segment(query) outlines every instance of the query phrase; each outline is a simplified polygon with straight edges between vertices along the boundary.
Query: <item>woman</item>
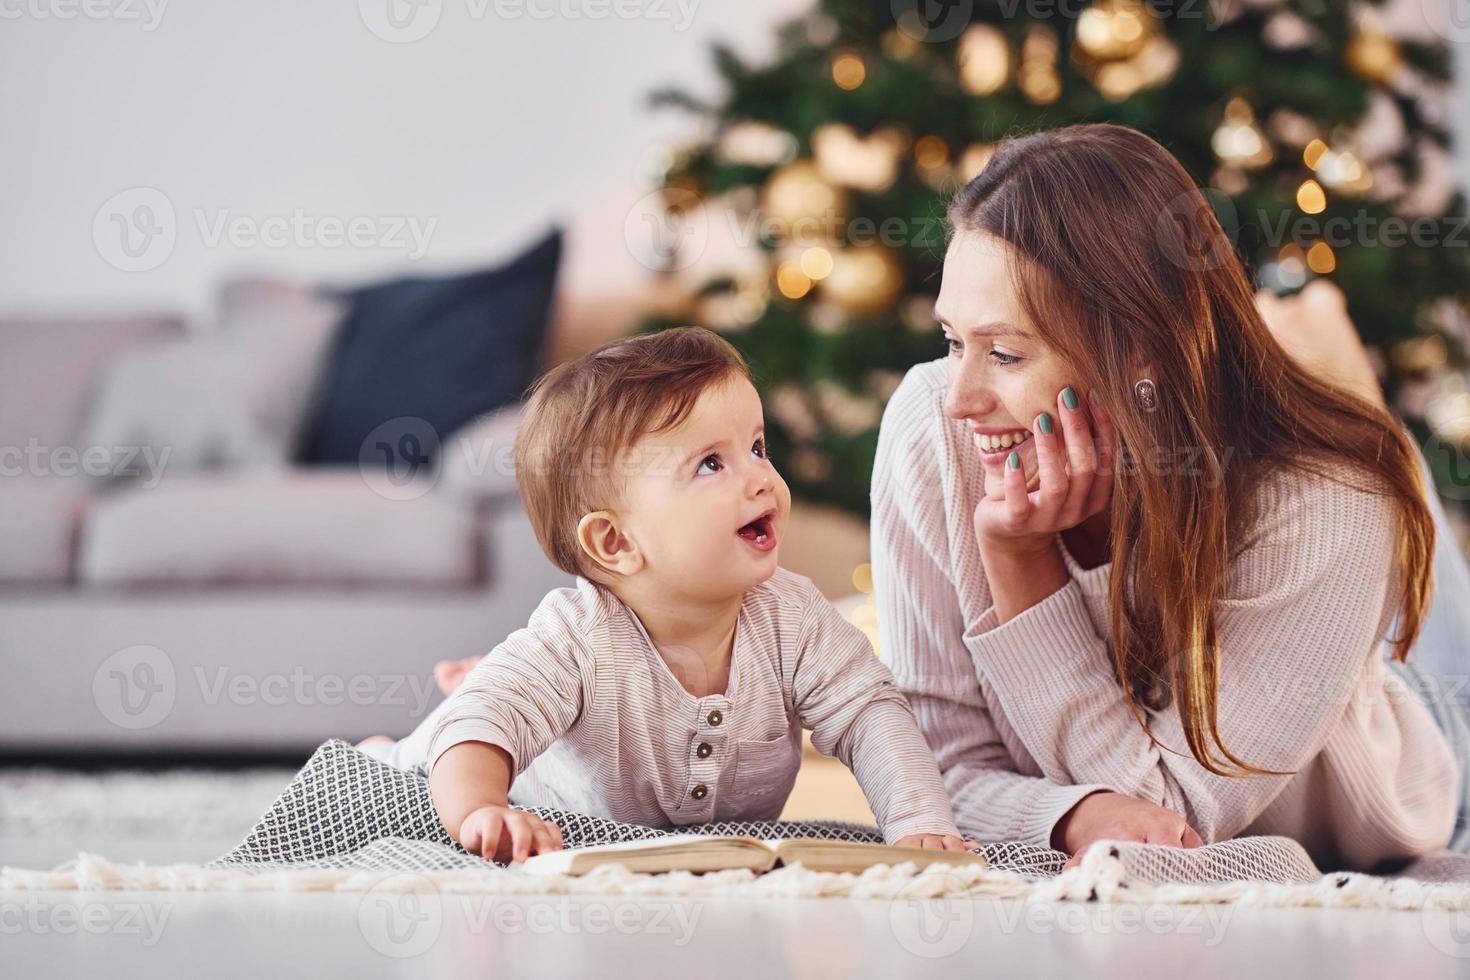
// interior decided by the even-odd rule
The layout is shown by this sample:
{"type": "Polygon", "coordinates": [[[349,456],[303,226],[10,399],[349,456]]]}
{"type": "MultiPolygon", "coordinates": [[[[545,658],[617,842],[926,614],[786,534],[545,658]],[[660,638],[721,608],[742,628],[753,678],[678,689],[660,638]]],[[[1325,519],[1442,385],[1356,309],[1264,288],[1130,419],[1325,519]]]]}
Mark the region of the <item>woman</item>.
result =
{"type": "MultiPolygon", "coordinates": [[[[948,356],[912,369],[884,412],[873,481],[873,551],[883,654],[911,702],[947,781],[962,832],[979,839],[1035,841],[1074,853],[1105,837],[1190,847],[1247,833],[1283,834],[1299,840],[1323,867],[1370,868],[1447,845],[1461,809],[1456,745],[1470,745],[1461,719],[1404,660],[1425,624],[1437,536],[1416,446],[1379,403],[1312,375],[1272,338],[1229,241],[1181,166],[1153,140],[1125,127],[1088,124],[1009,140],[950,205],[951,238],[936,308],[948,356]]],[[[1447,539],[1440,550],[1466,585],[1447,539]]]]}

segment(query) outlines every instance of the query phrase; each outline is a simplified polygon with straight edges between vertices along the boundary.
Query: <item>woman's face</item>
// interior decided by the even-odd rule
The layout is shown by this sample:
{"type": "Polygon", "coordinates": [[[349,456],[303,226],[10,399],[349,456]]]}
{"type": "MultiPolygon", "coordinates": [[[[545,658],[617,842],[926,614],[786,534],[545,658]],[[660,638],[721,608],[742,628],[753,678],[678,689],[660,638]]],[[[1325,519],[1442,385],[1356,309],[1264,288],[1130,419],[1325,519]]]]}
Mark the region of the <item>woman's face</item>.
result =
{"type": "Polygon", "coordinates": [[[965,423],[984,469],[986,496],[1004,497],[1003,467],[1011,450],[1018,451],[1028,490],[1036,490],[1039,480],[1033,435],[1039,413],[1050,412],[1057,432],[1057,401],[1060,390],[1076,382],[1068,362],[1026,322],[1010,273],[1010,246],[984,232],[959,232],[953,239],[945,257],[941,288],[934,310],[949,347],[945,414],[965,423]]]}

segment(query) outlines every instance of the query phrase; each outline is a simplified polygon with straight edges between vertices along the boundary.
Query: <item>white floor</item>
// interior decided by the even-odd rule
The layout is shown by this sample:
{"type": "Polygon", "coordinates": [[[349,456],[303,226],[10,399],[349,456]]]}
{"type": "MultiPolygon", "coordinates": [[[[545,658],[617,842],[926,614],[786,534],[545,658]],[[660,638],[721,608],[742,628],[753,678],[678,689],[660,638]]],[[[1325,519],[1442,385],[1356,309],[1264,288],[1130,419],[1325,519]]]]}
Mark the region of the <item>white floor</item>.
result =
{"type": "Polygon", "coordinates": [[[710,977],[1161,977],[1414,977],[1418,980],[1467,976],[1470,936],[1451,918],[1428,919],[1411,913],[1201,908],[1139,910],[1093,905],[1025,907],[1011,900],[931,903],[823,900],[683,902],[546,897],[480,899],[382,894],[197,894],[159,895],[43,893],[5,896],[0,904],[0,957],[8,976],[154,977],[369,976],[710,977]]]}

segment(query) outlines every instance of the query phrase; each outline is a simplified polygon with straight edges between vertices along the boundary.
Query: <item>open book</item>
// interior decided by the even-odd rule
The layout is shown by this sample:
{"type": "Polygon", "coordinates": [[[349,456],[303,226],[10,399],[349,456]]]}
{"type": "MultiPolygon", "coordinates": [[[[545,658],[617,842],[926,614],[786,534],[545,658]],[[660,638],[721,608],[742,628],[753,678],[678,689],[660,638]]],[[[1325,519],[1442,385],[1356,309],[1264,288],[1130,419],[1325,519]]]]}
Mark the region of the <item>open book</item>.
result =
{"type": "Polygon", "coordinates": [[[634,872],[659,873],[674,871],[702,872],[744,868],[760,873],[798,862],[810,870],[838,872],[859,872],[873,865],[893,865],[911,862],[922,868],[930,864],[987,864],[981,854],[965,851],[946,851],[810,838],[763,840],[747,837],[721,837],[687,834],[642,841],[599,845],[535,855],[522,865],[526,873],[583,875],[602,865],[618,864],[634,872]]]}

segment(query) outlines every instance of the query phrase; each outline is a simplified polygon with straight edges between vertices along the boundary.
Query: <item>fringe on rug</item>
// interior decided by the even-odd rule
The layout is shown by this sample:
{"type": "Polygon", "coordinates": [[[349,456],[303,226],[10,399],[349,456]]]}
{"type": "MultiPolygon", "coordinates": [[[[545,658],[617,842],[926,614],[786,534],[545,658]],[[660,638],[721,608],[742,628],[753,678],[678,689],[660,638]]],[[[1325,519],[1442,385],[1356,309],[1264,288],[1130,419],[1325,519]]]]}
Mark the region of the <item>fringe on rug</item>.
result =
{"type": "Polygon", "coordinates": [[[516,895],[545,894],[650,897],[815,898],[914,900],[961,898],[1007,898],[1038,902],[1095,902],[1109,904],[1228,904],[1251,907],[1300,907],[1470,911],[1470,885],[1433,883],[1344,872],[1297,884],[1244,881],[1212,884],[1153,884],[1127,881],[1123,862],[1103,848],[1093,848],[1078,866],[1048,880],[1031,878],[1010,872],[972,866],[932,865],[920,870],[911,864],[871,867],[860,874],[817,872],[796,864],[760,875],[744,870],[705,873],[642,874],[607,865],[585,876],[533,875],[514,869],[431,871],[312,869],[283,869],[254,872],[186,864],[152,866],[120,864],[86,852],[53,871],[0,868],[0,892],[47,890],[114,891],[203,891],[434,892],[457,895],[516,895]]]}

